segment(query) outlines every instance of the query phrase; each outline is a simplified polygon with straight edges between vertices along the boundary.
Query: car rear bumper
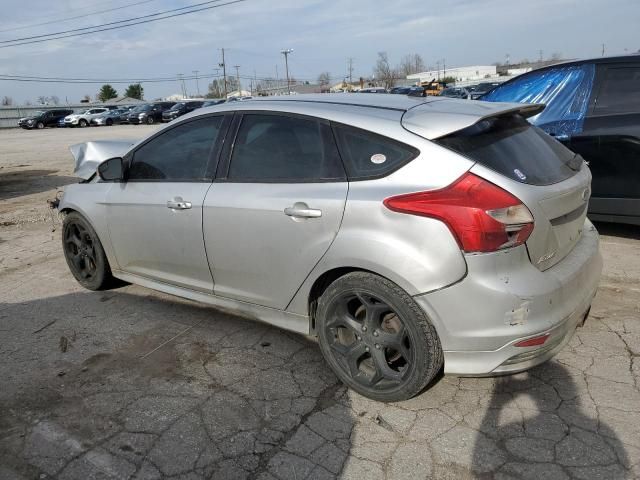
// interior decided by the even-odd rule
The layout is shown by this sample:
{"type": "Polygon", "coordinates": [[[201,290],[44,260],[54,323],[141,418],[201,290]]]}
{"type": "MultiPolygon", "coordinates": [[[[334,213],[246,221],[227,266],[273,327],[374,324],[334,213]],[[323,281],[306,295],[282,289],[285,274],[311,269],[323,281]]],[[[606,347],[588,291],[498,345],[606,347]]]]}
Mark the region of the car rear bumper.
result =
{"type": "Polygon", "coordinates": [[[489,254],[467,255],[468,273],[463,280],[447,288],[414,297],[432,320],[441,340],[445,359],[445,373],[480,376],[516,372],[528,369],[551,358],[570,340],[575,330],[585,319],[596,291],[602,269],[602,258],[600,254],[598,233],[590,222],[586,219],[581,238],[570,253],[559,263],[542,272],[531,264],[524,246],[489,254]],[[529,347],[516,347],[517,342],[548,334],[545,344],[529,347]]]}

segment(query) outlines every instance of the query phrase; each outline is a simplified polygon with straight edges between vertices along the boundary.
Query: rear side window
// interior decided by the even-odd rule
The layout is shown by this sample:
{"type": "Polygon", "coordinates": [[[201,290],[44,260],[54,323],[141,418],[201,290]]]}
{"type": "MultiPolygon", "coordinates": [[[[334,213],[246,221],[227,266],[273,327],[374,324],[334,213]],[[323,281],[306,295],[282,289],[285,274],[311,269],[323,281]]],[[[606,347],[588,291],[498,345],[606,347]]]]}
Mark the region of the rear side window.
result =
{"type": "Polygon", "coordinates": [[[236,137],[228,175],[229,180],[260,182],[293,182],[298,181],[305,182],[339,180],[345,180],[344,170],[329,125],[313,119],[267,114],[245,114],[236,137]]]}
{"type": "Polygon", "coordinates": [[[640,113],[640,67],[627,67],[623,68],[607,68],[601,87],[600,87],[594,111],[594,115],[606,115],[632,113],[640,113]]]}
{"type": "Polygon", "coordinates": [[[475,161],[516,181],[532,185],[547,185],[560,182],[574,175],[581,165],[582,159],[553,138],[536,127],[531,126],[520,114],[487,118],[464,129],[436,140],[437,143],[464,155],[475,161]]]}
{"type": "Polygon", "coordinates": [[[342,125],[334,125],[334,130],[340,151],[349,179],[353,180],[375,178],[385,176],[396,170],[417,156],[420,152],[413,147],[374,133],[359,129],[342,125]]]}

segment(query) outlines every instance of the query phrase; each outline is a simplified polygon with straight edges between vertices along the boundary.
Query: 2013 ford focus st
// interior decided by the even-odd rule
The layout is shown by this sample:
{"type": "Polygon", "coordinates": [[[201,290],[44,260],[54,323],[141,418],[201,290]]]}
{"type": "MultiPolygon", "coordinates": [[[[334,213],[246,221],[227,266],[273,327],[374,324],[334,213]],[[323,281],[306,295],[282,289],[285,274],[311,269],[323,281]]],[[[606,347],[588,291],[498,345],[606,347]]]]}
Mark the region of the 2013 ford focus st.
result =
{"type": "Polygon", "coordinates": [[[602,271],[597,232],[586,217],[592,175],[582,159],[524,119],[539,112],[542,106],[400,96],[339,94],[254,100],[198,109],[139,142],[90,142],[71,147],[82,182],[67,187],[59,207],[64,214],[62,245],[71,272],[82,285],[93,290],[108,288],[113,277],[179,296],[230,309],[292,331],[317,336],[323,356],[340,379],[357,392],[376,400],[395,401],[417,395],[443,367],[446,374],[487,375],[523,371],[556,355],[587,316],[602,271]]]}

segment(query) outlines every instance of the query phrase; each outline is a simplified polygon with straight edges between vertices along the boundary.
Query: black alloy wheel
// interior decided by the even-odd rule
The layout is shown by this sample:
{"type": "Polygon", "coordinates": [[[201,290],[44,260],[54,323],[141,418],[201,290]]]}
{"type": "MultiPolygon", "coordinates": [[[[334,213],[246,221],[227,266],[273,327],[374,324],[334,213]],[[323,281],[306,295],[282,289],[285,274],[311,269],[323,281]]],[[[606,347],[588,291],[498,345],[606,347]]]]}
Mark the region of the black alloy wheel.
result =
{"type": "Polygon", "coordinates": [[[106,125],[108,126],[112,126],[114,122],[113,121],[112,119],[107,119],[106,121],[106,125]]]}
{"type": "Polygon", "coordinates": [[[99,290],[104,288],[113,280],[108,262],[102,246],[94,230],[80,214],[73,212],[66,216],[63,223],[62,240],[65,258],[71,272],[78,282],[87,289],[94,290],[99,290]]]}
{"type": "Polygon", "coordinates": [[[367,272],[354,272],[338,279],[328,287],[319,302],[317,319],[320,344],[323,355],[339,378],[358,393],[375,400],[396,401],[408,399],[421,391],[433,378],[442,367],[442,352],[437,334],[425,315],[409,295],[392,282],[367,272]]]}
{"type": "Polygon", "coordinates": [[[148,118],[147,116],[146,123],[150,125],[154,123],[154,118],[151,116],[149,116],[148,118]]]}

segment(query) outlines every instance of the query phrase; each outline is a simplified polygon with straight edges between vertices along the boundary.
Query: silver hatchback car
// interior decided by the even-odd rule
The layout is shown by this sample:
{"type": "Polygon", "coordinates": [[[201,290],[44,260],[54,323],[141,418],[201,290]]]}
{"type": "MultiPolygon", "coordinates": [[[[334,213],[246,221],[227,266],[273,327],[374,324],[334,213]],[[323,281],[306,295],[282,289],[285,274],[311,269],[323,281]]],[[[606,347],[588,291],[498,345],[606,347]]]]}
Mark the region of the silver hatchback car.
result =
{"type": "Polygon", "coordinates": [[[94,290],[108,287],[114,278],[228,309],[282,328],[317,337],[325,359],[343,383],[367,397],[383,401],[408,399],[423,390],[439,371],[460,375],[489,375],[522,371],[549,359],[563,347],[588,314],[602,269],[597,232],[586,217],[592,175],[582,159],[525,120],[543,109],[537,105],[487,103],[432,97],[334,94],[236,102],[200,109],[173,122],[140,142],[90,142],[71,147],[82,182],[67,187],[58,208],[64,213],[63,250],[71,272],[84,287],[94,290]]]}

